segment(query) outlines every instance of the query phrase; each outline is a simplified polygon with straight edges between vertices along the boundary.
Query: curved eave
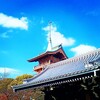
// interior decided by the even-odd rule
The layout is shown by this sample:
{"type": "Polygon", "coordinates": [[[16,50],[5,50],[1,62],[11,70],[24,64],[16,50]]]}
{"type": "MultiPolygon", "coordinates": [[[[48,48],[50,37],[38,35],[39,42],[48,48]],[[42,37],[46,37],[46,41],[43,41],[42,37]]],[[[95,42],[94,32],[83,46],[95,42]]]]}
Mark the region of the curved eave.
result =
{"type": "Polygon", "coordinates": [[[21,90],[31,88],[36,88],[41,87],[41,88],[49,86],[57,85],[65,83],[69,83],[73,82],[82,81],[80,80],[91,78],[95,76],[95,70],[96,72],[96,73],[100,73],[100,66],[98,67],[93,67],[93,68],[80,71],[79,71],[75,73],[70,73],[66,75],[59,76],[55,78],[45,80],[37,82],[32,82],[20,85],[14,86],[12,87],[15,92],[19,90],[21,90]]]}
{"type": "Polygon", "coordinates": [[[41,54],[38,56],[28,60],[28,62],[32,62],[37,61],[42,58],[48,55],[54,55],[59,52],[62,51],[63,54],[65,59],[68,58],[65,53],[63,49],[61,48],[57,49],[59,50],[52,51],[48,51],[42,54],[41,54]]]}
{"type": "Polygon", "coordinates": [[[75,57],[68,59],[67,59],[63,61],[58,62],[47,66],[41,73],[36,76],[32,78],[24,80],[26,81],[26,83],[21,85],[13,86],[13,88],[15,91],[23,89],[26,89],[31,87],[36,88],[39,86],[40,87],[42,87],[59,84],[60,81],[60,83],[63,82],[69,82],[82,79],[83,78],[91,77],[92,74],[92,77],[96,75],[96,72],[99,72],[100,74],[100,49],[99,49],[97,50],[96,50],[92,52],[87,53],[83,55],[77,56],[79,57],[75,57]]]}

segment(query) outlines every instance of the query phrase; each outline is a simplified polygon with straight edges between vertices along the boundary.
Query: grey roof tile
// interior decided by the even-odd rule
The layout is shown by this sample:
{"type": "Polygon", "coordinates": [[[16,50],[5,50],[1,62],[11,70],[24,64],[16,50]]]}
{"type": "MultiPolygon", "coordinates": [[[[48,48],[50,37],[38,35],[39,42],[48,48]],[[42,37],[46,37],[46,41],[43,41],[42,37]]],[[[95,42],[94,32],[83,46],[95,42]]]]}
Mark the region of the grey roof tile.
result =
{"type": "Polygon", "coordinates": [[[91,71],[95,69],[95,65],[94,67],[92,62],[100,62],[100,49],[97,49],[97,50],[87,53],[83,55],[78,56],[65,60],[49,65],[38,75],[32,78],[24,80],[25,82],[26,80],[26,83],[21,85],[13,86],[13,89],[25,88],[32,85],[32,86],[35,85],[39,84],[42,85],[42,83],[46,83],[48,82],[57,80],[65,78],[70,77],[84,73],[91,71]]]}

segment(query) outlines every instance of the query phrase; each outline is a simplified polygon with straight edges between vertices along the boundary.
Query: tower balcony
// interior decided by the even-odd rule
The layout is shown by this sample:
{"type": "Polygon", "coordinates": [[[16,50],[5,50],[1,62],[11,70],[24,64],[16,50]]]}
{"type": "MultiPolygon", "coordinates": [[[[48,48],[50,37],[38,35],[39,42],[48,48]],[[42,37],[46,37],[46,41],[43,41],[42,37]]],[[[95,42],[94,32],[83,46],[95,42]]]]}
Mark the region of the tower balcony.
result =
{"type": "Polygon", "coordinates": [[[34,71],[38,72],[39,73],[43,70],[45,66],[51,64],[49,63],[44,63],[46,64],[41,64],[34,67],[34,71]]]}
{"type": "Polygon", "coordinates": [[[38,65],[34,67],[34,71],[40,69],[44,68],[43,67],[43,65],[38,65]]]}

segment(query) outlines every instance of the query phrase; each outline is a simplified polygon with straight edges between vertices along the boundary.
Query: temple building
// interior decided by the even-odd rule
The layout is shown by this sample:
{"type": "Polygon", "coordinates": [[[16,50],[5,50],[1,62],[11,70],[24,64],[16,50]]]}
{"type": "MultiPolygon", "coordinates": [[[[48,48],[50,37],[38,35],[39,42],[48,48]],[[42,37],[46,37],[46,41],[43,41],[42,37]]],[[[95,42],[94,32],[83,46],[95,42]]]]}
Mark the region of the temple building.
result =
{"type": "Polygon", "coordinates": [[[64,60],[68,58],[65,53],[61,45],[56,46],[54,49],[53,47],[51,51],[47,51],[44,53],[43,53],[36,57],[28,60],[29,62],[33,62],[38,61],[39,63],[39,65],[34,67],[34,71],[38,72],[39,73],[44,69],[45,69],[46,66],[50,64],[58,62],[64,60]]]}
{"type": "MultiPolygon", "coordinates": [[[[39,63],[39,65],[35,67],[34,66],[34,71],[38,72],[38,74],[32,78],[27,79],[23,81],[23,84],[13,86],[13,90],[16,91],[18,91],[31,88],[35,89],[36,88],[42,88],[45,95],[44,100],[100,100],[100,49],[97,49],[93,51],[77,56],[70,58],[68,58],[63,49],[61,45],[59,45],[55,47],[51,47],[51,49],[43,53],[38,56],[28,60],[29,62],[33,62],[38,61],[39,63]]],[[[51,40],[50,38],[49,45],[50,47],[51,41],[51,40]]]]}
{"type": "Polygon", "coordinates": [[[49,33],[49,40],[46,52],[43,53],[33,58],[28,60],[30,62],[39,62],[39,65],[34,67],[34,72],[35,70],[38,74],[39,73],[44,69],[45,69],[46,66],[50,64],[58,62],[64,60],[68,58],[64,51],[62,47],[62,44],[58,45],[53,47],[52,44],[52,38],[51,40],[52,33],[52,29],[53,31],[52,26],[52,22],[50,22],[49,25],[49,30],[50,28],[49,33]]]}

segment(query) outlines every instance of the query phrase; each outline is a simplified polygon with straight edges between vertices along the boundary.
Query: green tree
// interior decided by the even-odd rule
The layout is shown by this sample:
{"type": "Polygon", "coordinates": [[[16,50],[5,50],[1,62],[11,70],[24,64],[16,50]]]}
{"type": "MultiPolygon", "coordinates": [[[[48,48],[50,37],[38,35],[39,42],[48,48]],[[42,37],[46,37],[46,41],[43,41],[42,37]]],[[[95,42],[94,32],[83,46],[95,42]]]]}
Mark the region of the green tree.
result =
{"type": "MultiPolygon", "coordinates": [[[[18,76],[14,79],[9,78],[5,78],[1,80],[0,79],[0,100],[2,100],[1,98],[5,98],[4,97],[8,99],[3,99],[4,100],[21,100],[23,96],[23,95],[27,95],[25,96],[29,98],[30,95],[25,91],[20,91],[16,93],[14,92],[13,91],[11,87],[11,86],[15,85],[22,84],[24,78],[25,79],[33,77],[32,75],[24,74],[25,75],[18,76]]],[[[32,93],[31,91],[30,93],[32,93]]]]}
{"type": "Polygon", "coordinates": [[[0,93],[5,93],[7,91],[8,87],[8,85],[15,79],[9,78],[5,78],[1,80],[0,81],[0,93]]]}
{"type": "Polygon", "coordinates": [[[8,85],[14,80],[11,78],[5,78],[1,80],[0,81],[0,100],[4,100],[8,100],[8,93],[9,95],[8,90],[8,85]],[[3,98],[4,99],[2,99],[2,98],[3,98]]]}
{"type": "Polygon", "coordinates": [[[28,74],[24,74],[20,76],[18,76],[8,85],[8,89],[12,88],[10,87],[12,86],[22,84],[24,79],[32,78],[33,76],[28,74]]]}
{"type": "Polygon", "coordinates": [[[23,75],[18,76],[14,79],[9,78],[5,78],[1,80],[0,81],[0,100],[23,100],[21,99],[26,100],[34,99],[37,100],[43,100],[43,95],[41,90],[39,89],[32,89],[22,90],[17,92],[13,92],[12,88],[10,87],[14,85],[22,84],[23,80],[29,78],[34,77],[31,75],[25,74],[23,75]]]}

